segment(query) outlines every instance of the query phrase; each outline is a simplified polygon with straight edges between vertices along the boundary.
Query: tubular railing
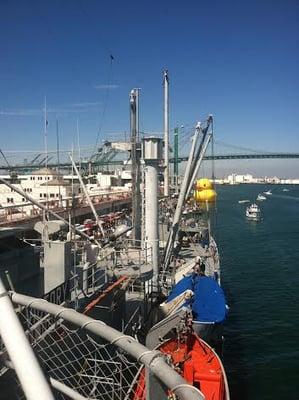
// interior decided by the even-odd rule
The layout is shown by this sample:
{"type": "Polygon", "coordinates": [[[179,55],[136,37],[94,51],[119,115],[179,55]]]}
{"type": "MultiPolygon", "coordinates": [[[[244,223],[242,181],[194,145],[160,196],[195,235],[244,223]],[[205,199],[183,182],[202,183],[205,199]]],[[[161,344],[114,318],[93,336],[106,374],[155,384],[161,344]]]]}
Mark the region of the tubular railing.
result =
{"type": "MultiPolygon", "coordinates": [[[[95,399],[113,399],[122,400],[126,399],[145,400],[145,394],[140,397],[136,396],[138,379],[132,387],[134,379],[140,368],[145,367],[149,370],[147,385],[160,385],[166,393],[173,392],[180,400],[203,400],[204,396],[198,389],[188,384],[169,364],[163,354],[155,350],[150,350],[139,343],[133,338],[120,332],[100,321],[66,308],[38,299],[12,292],[10,296],[14,304],[23,306],[23,323],[29,340],[44,368],[59,389],[59,383],[63,384],[64,391],[69,388],[69,392],[76,391],[82,398],[95,399]],[[38,327],[38,333],[34,332],[34,325],[38,327]],[[128,396],[132,392],[132,397],[128,396]]],[[[64,398],[61,393],[59,398],[64,398]]]]}

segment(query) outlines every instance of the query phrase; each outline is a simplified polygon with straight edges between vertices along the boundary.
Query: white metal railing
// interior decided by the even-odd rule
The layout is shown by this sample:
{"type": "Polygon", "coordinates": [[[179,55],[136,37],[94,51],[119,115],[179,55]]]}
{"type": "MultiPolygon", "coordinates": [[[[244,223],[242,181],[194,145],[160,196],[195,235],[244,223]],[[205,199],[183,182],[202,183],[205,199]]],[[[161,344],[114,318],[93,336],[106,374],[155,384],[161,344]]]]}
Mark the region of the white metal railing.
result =
{"type": "MultiPolygon", "coordinates": [[[[77,393],[81,399],[93,399],[104,400],[108,399],[123,400],[128,399],[145,400],[145,388],[142,382],[134,379],[140,368],[147,367],[150,371],[149,377],[145,384],[159,386],[163,392],[169,394],[169,390],[181,400],[204,400],[203,395],[198,389],[188,384],[166,361],[163,355],[157,351],[149,349],[139,343],[133,338],[110,327],[98,320],[94,320],[71,309],[64,308],[41,300],[11,292],[12,303],[23,306],[22,318],[27,337],[44,369],[53,381],[64,385],[64,388],[77,393]],[[39,327],[38,334],[34,334],[35,327],[39,327]]],[[[65,398],[60,394],[60,398],[65,398]]],[[[70,397],[74,399],[79,397],[70,397]]]]}

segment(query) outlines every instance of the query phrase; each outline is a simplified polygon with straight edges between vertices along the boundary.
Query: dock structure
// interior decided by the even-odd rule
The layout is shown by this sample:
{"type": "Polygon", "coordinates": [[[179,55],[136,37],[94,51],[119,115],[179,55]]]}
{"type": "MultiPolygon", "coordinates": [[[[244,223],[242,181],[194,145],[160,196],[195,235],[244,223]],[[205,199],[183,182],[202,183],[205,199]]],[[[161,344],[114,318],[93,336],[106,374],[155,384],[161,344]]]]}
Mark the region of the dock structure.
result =
{"type": "MultiPolygon", "coordinates": [[[[111,192],[110,194],[94,196],[93,203],[95,210],[101,214],[105,214],[113,211],[117,211],[123,208],[130,208],[132,200],[131,194],[127,193],[116,193],[111,192]]],[[[22,209],[28,205],[22,204],[18,206],[14,205],[6,208],[6,214],[0,221],[0,226],[4,227],[7,226],[14,226],[22,224],[26,229],[33,228],[34,224],[39,221],[42,215],[39,209],[34,209],[34,214],[29,216],[21,212],[14,214],[9,210],[19,208],[22,209]]],[[[63,218],[68,220],[70,212],[74,218],[83,218],[91,214],[90,206],[83,201],[75,207],[70,206],[66,208],[56,207],[52,207],[50,208],[63,218]]],[[[32,204],[29,202],[28,206],[32,204]]]]}

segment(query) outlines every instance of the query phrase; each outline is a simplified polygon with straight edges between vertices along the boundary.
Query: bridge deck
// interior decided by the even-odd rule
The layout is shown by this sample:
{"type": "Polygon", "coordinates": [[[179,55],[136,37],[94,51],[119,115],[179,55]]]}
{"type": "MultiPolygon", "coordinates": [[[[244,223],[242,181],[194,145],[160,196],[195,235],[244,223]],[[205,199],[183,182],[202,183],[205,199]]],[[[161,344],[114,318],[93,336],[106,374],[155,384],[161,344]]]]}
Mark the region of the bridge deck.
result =
{"type": "MultiPolygon", "coordinates": [[[[267,153],[261,154],[257,153],[255,154],[226,154],[210,156],[205,156],[204,160],[228,160],[251,159],[299,159],[299,153],[267,153]]],[[[9,169],[6,163],[5,165],[0,165],[0,170],[6,170],[10,169],[12,171],[29,171],[41,168],[41,165],[37,164],[15,165],[11,165],[9,169]]],[[[95,161],[91,162],[91,166],[114,165],[123,165],[124,160],[102,160],[100,161],[95,161]]],[[[48,168],[55,168],[59,166],[61,169],[66,168],[70,168],[73,166],[68,162],[63,163],[58,164],[54,163],[48,164],[48,168]]],[[[87,169],[90,163],[89,161],[81,161],[81,168],[87,169]]],[[[179,162],[187,161],[188,157],[187,156],[183,156],[178,158],[179,162]]],[[[169,162],[174,163],[174,158],[171,158],[169,162]]]]}

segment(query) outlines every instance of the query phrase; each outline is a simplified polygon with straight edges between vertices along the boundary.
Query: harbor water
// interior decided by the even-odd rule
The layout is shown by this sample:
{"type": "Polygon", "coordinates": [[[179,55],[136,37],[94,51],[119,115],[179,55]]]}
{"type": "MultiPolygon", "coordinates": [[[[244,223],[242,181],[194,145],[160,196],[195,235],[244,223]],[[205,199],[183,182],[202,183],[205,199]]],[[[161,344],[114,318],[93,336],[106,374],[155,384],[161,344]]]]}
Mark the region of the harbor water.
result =
{"type": "Polygon", "coordinates": [[[294,400],[299,398],[298,374],[299,368],[299,314],[298,310],[299,298],[299,186],[263,185],[218,186],[217,212],[215,217],[216,237],[221,256],[222,274],[222,284],[226,293],[230,308],[229,317],[225,327],[224,363],[226,368],[230,385],[232,400],[272,400],[277,399],[294,400]],[[262,213],[261,222],[247,221],[245,217],[245,209],[248,204],[238,204],[239,200],[249,199],[252,203],[258,194],[269,189],[274,193],[264,201],[258,203],[262,213]],[[285,187],[290,191],[282,191],[285,187]]]}

